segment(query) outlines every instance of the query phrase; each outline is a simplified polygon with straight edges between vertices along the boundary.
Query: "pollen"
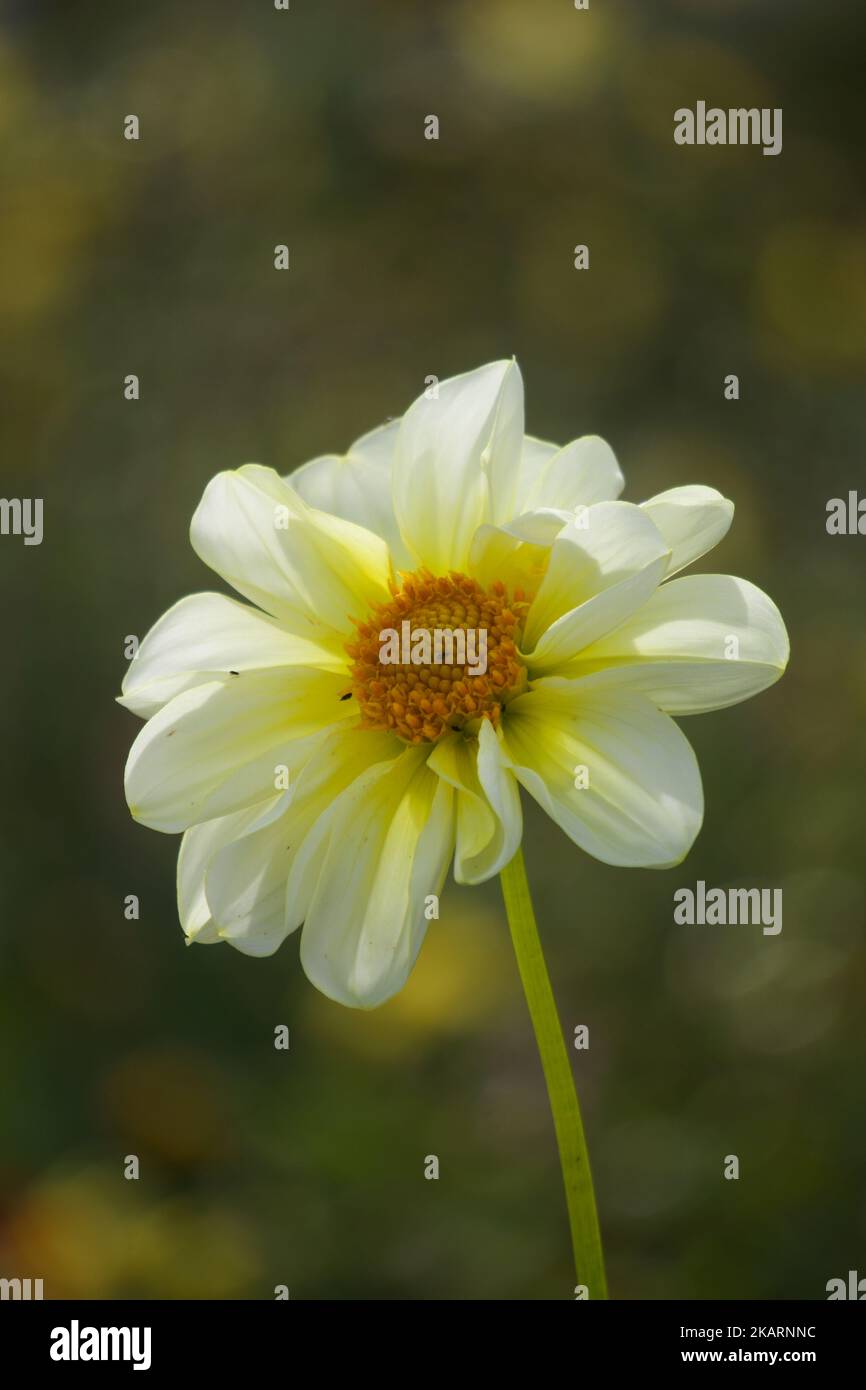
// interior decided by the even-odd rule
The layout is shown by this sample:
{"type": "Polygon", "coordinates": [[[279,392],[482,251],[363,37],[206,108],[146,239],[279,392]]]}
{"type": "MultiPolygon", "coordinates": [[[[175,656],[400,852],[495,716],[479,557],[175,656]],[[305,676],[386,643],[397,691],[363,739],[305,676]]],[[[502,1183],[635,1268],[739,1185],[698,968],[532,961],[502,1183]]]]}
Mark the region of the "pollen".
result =
{"type": "Polygon", "coordinates": [[[375,606],[364,620],[353,619],[358,637],[345,647],[352,660],[352,692],[358,703],[363,728],[392,731],[411,745],[436,741],[454,731],[474,732],[483,718],[498,726],[504,704],[526,686],[526,673],[516,647],[530,601],[521,588],[510,594],[499,580],[487,588],[458,571],[441,578],[422,568],[402,575],[391,584],[392,602],[375,606]]]}

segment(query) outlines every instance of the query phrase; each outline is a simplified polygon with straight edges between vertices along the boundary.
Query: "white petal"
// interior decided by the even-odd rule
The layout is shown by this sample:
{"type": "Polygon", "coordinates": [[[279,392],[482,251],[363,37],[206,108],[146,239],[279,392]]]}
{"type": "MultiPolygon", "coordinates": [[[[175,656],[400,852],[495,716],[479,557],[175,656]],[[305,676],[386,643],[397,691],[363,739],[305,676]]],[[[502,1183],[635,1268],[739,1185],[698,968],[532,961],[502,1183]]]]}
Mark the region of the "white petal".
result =
{"type": "MultiPolygon", "coordinates": [[[[246,954],[260,956],[273,955],[288,934],[286,907],[286,884],[292,855],[297,849],[298,828],[293,826],[290,812],[284,811],[276,821],[245,837],[236,839],[212,856],[205,875],[205,893],[218,939],[228,941],[246,954]]],[[[310,827],[305,823],[302,828],[304,832],[310,827]]]]}
{"type": "Polygon", "coordinates": [[[392,463],[400,421],[396,419],[367,434],[353,444],[345,456],[329,455],[308,462],[285,479],[309,505],[365,527],[386,540],[395,569],[411,569],[414,563],[401,538],[394,513],[392,491],[392,463]]]}
{"type": "Polygon", "coordinates": [[[356,1007],[373,1008],[401,989],[416,959],[427,925],[425,910],[427,895],[440,893],[454,845],[453,789],[426,767],[422,750],[409,749],[392,763],[376,766],[356,780],[317,822],[293,865],[288,893],[307,909],[301,940],[301,963],[310,980],[332,1000],[356,1007]]]}
{"type": "Polygon", "coordinates": [[[539,479],[550,459],[559,452],[560,446],[551,442],[541,440],[532,436],[524,435],[518,471],[518,479],[514,511],[515,515],[530,508],[530,499],[536,492],[539,479]]]}
{"type": "Polygon", "coordinates": [[[659,712],[645,696],[626,690],[580,691],[581,684],[556,677],[509,704],[504,723],[504,744],[518,779],[572,840],[590,854],[608,864],[636,867],[668,867],[682,860],[696,837],[703,818],[703,799],[700,774],[691,746],[671,718],[659,712]],[[588,772],[589,786],[576,786],[583,768],[588,772]]]}
{"type": "MultiPolygon", "coordinates": [[[[539,508],[521,514],[498,529],[530,544],[549,548],[564,528],[576,519],[571,512],[549,508],[539,508]]],[[[482,533],[488,528],[482,526],[476,536],[482,533]]]]}
{"type": "Polygon", "coordinates": [[[345,678],[335,674],[294,667],[290,672],[248,672],[235,678],[203,685],[179,694],[150,719],[136,738],[127,760],[125,782],[127,800],[134,818],[153,828],[168,832],[184,831],[191,825],[247,807],[274,794],[277,766],[295,766],[299,754],[298,741],[355,714],[352,702],[339,699],[345,688],[345,678]]]}
{"type": "Polygon", "coordinates": [[[734,504],[713,488],[695,485],[673,488],[641,503],[642,508],[651,518],[664,538],[672,553],[666,575],[672,575],[690,564],[717,544],[729,530],[734,514],[734,504]]]}
{"type": "Polygon", "coordinates": [[[311,754],[293,780],[278,818],[225,846],[212,856],[206,868],[205,893],[219,937],[248,955],[261,956],[271,955],[300,921],[287,902],[288,875],[296,853],[315,822],[347,786],[368,767],[384,758],[396,758],[404,747],[393,735],[373,733],[352,727],[332,731],[314,743],[311,754]]]}
{"type": "Polygon", "coordinates": [[[623,621],[652,594],[666,569],[669,551],[651,519],[636,506],[617,501],[599,503],[587,508],[581,522],[572,523],[561,531],[552,545],[548,569],[528,613],[522,645],[533,675],[553,671],[623,621]]]}
{"type": "Polygon", "coordinates": [[[519,371],[515,362],[498,362],[440,383],[435,400],[421,396],[408,410],[401,423],[394,463],[395,510],[403,539],[418,561],[440,575],[453,570],[466,571],[471,540],[478,526],[488,520],[508,519],[513,513],[523,435],[523,387],[519,371]]]}
{"type": "Polygon", "coordinates": [[[297,632],[318,638],[339,650],[339,635],[352,633],[351,616],[363,617],[373,603],[388,601],[389,558],[386,542],[368,530],[312,508],[272,470],[248,464],[236,472],[219,473],[208,485],[191,523],[191,541],[198,555],[238,591],[297,632]]]}
{"type": "Polygon", "coordinates": [[[565,511],[573,515],[578,508],[619,498],[624,486],[624,479],[612,449],[604,440],[597,436],[583,436],[544,458],[539,460],[534,479],[521,498],[522,510],[551,508],[565,511]]]}
{"type": "Polygon", "coordinates": [[[398,416],[367,432],[354,441],[348,452],[348,457],[362,459],[390,478],[397,437],[401,421],[398,416]]]}
{"type": "Polygon", "coordinates": [[[260,611],[217,593],[203,593],[181,599],[151,628],[129,666],[118,703],[147,719],[181,691],[222,678],[228,680],[231,673],[301,665],[339,672],[348,670],[348,659],[311,639],[288,633],[280,624],[260,611]]]}
{"type": "Polygon", "coordinates": [[[594,685],[628,686],[643,691],[661,708],[679,716],[727,707],[755,695],[775,682],[786,669],[789,653],[788,637],[780,612],[768,596],[747,580],[721,575],[693,575],[662,584],[643,607],[613,633],[589,647],[564,670],[570,676],[583,676],[594,685]]]}
{"type": "Polygon", "coordinates": [[[177,862],[177,894],[179,918],[189,943],[208,944],[219,943],[221,939],[206,896],[204,883],[207,866],[215,854],[225,846],[238,839],[279,813],[286,800],[287,793],[277,793],[265,801],[241,811],[191,827],[183,836],[177,862]]]}
{"type": "Polygon", "coordinates": [[[458,737],[441,741],[428,760],[428,767],[457,789],[457,815],[454,877],[459,884],[478,884],[499,872],[511,859],[519,846],[522,834],[522,817],[518,787],[510,770],[503,764],[499,738],[489,721],[482,720],[476,741],[458,737]]]}

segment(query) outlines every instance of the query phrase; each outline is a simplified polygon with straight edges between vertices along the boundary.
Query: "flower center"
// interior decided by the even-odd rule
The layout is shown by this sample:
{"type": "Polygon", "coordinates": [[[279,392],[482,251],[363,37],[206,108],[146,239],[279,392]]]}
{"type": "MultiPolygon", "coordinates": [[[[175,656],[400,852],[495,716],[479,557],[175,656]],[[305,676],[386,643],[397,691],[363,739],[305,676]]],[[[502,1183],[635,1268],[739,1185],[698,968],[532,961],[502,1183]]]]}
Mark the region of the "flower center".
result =
{"type": "Polygon", "coordinates": [[[529,605],[522,589],[515,590],[510,602],[504,585],[497,581],[488,589],[456,571],[445,577],[436,577],[423,569],[400,575],[401,585],[391,584],[392,602],[375,606],[366,621],[354,620],[359,636],[345,648],[352,658],[352,693],[357,699],[365,729],[390,729],[410,743],[433,742],[452,731],[458,731],[486,717],[497,726],[504,701],[525,686],[525,669],[518,657],[515,639],[529,605]]]}

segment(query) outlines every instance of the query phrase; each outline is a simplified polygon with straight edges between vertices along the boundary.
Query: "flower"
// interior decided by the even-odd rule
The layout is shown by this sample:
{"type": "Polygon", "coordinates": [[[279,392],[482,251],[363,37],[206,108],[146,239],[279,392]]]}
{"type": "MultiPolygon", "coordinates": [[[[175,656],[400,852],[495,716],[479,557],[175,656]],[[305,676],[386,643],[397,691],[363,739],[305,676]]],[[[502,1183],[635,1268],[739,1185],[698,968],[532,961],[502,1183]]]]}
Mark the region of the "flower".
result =
{"type": "Polygon", "coordinates": [[[125,791],[133,817],[156,830],[184,833],[178,861],[178,911],[188,942],[228,942],[249,955],[268,956],[303,923],[299,955],[309,979],[332,999],[357,1007],[375,1007],[400,989],[413,966],[452,858],[457,882],[476,885],[501,871],[521,844],[520,784],[581,849],[611,865],[666,867],[682,861],[699,831],[703,813],[702,781],[692,748],[672,717],[723,708],[757,693],[780,677],[788,658],[788,638],[776,605],[748,581],[721,575],[674,576],[726,535],[734,505],[708,486],[677,487],[638,506],[619,500],[623,478],[609,445],[591,435],[561,447],[524,435],[523,384],[516,362],[496,362],[427,390],[403,416],[360,438],[345,455],[316,458],[285,479],[257,464],[220,474],[209,483],[191,522],[191,542],[200,557],[250,603],[212,592],[186,597],[148,633],[124,680],[121,703],[147,720],[128,756],[125,791]],[[425,646],[434,629],[461,639],[484,633],[486,661],[472,672],[467,654],[425,646]],[[417,660],[403,647],[389,666],[378,644],[386,629],[418,646],[417,660]]]}

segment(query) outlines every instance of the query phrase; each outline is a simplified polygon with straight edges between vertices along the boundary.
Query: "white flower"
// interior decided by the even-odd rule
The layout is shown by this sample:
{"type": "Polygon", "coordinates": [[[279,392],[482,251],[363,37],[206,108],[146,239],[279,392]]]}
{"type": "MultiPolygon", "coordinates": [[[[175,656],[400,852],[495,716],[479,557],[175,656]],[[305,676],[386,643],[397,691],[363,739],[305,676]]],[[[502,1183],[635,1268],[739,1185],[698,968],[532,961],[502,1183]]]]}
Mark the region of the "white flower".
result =
{"type": "Polygon", "coordinates": [[[179,914],[189,942],[227,941],[250,955],[269,955],[302,923],[301,959],[308,978],[330,997],[354,1006],[375,1007],[403,986],[423,941],[429,895],[439,895],[452,858],[457,882],[476,885],[501,871],[522,839],[520,784],[580,848],[608,864],[665,867],[681,861],[697,836],[703,813],[701,779],[692,748],[672,718],[732,705],[768,687],[785,670],[789,643],[776,605],[746,580],[718,575],[671,577],[718,542],[731,524],[733,505],[707,486],[677,487],[638,506],[617,500],[624,482],[611,449],[595,436],[559,448],[524,435],[523,385],[515,362],[498,362],[440,384],[438,399],[419,398],[404,416],[361,438],[345,455],[316,458],[286,479],[255,464],[213,478],[192,520],[191,541],[199,556],[252,605],[212,592],[182,599],[148,633],[124,681],[121,703],[147,720],[127,759],[126,794],[134,818],[162,832],[184,832],[178,867],[179,914]],[[487,673],[473,677],[454,667],[384,666],[376,662],[377,631],[406,621],[419,627],[484,628],[490,641],[487,673]]]}

